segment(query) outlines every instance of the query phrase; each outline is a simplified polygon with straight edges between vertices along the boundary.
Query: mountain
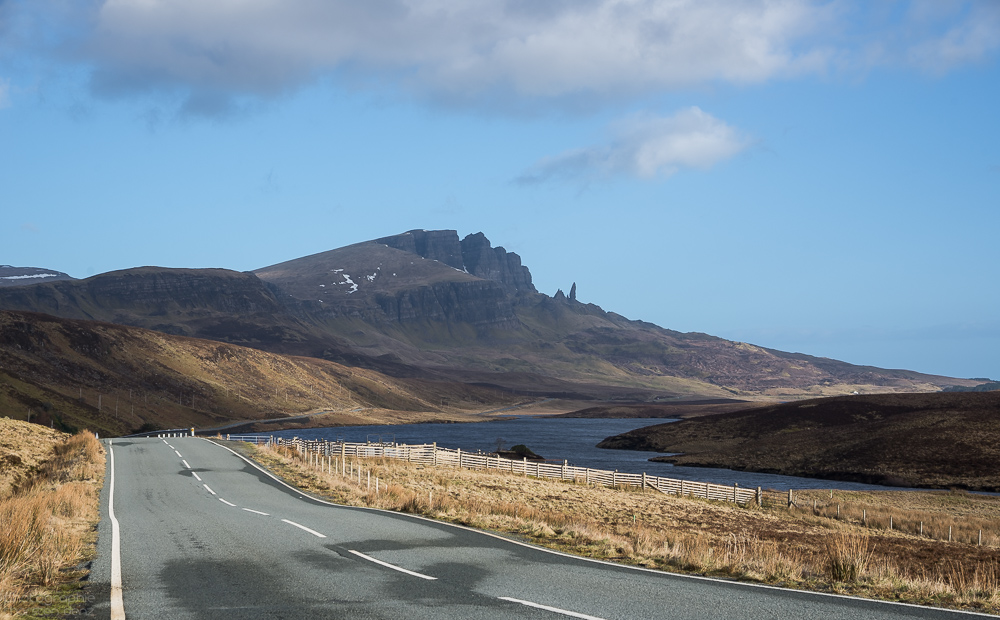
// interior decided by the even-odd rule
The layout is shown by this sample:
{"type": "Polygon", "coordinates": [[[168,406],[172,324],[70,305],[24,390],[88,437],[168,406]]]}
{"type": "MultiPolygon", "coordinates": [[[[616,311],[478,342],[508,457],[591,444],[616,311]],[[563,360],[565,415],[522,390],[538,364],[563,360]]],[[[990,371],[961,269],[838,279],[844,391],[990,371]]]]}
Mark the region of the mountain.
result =
{"type": "Polygon", "coordinates": [[[50,282],[62,280],[72,280],[73,278],[67,274],[52,270],[33,267],[16,267],[9,265],[0,265],[0,287],[20,286],[42,282],[50,282]]]}
{"type": "Polygon", "coordinates": [[[945,386],[973,386],[980,382],[869,367],[773,350],[696,333],[681,333],[627,318],[560,293],[550,296],[538,292],[519,256],[493,244],[480,232],[461,238],[455,230],[415,230],[295,259],[247,273],[218,269],[174,269],[146,267],[107,273],[83,280],[50,282],[0,289],[0,308],[138,326],[172,334],[217,340],[273,352],[319,358],[379,371],[392,376],[493,385],[525,394],[581,398],[647,400],[678,397],[767,397],[784,399],[865,391],[935,391],[945,386]]]}
{"type": "Polygon", "coordinates": [[[0,414],[52,426],[69,431],[84,427],[109,435],[156,428],[212,427],[235,421],[285,418],[322,410],[334,411],[313,424],[349,423],[362,424],[439,419],[467,419],[467,413],[510,405],[512,401],[495,390],[460,384],[388,377],[376,372],[312,358],[282,355],[220,342],[176,336],[145,329],[100,322],[58,318],[44,314],[0,311],[0,414]]]}
{"type": "Polygon", "coordinates": [[[1000,437],[1000,391],[980,393],[948,392],[925,394],[887,394],[847,396],[800,401],[700,417],[642,428],[603,440],[599,447],[676,453],[653,460],[674,462],[680,465],[704,466],[904,486],[957,487],[993,492],[1000,491],[1000,472],[996,467],[1000,437]]]}

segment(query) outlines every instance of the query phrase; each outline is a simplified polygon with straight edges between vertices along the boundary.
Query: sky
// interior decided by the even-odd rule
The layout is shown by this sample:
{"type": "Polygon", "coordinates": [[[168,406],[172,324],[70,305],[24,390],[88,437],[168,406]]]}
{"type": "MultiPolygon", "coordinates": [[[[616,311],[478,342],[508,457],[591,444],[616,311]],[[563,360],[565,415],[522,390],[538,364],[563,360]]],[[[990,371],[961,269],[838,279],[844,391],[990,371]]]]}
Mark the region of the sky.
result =
{"type": "Polygon", "coordinates": [[[411,229],[456,229],[461,236],[481,231],[497,246],[519,253],[542,293],[577,285],[579,300],[659,325],[856,363],[954,376],[1000,379],[1000,26],[998,1],[704,0],[365,0],[0,0],[0,264],[51,268],[79,277],[138,266],[221,267],[243,271],[411,229]]]}

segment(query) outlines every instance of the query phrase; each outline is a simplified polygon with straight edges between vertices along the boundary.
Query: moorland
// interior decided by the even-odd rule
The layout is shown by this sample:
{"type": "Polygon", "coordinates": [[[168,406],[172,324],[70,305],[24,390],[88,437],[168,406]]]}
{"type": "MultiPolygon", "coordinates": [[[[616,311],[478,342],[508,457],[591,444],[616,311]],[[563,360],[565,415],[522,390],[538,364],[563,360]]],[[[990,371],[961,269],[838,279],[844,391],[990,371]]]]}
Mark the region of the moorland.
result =
{"type": "Polygon", "coordinates": [[[957,488],[984,491],[1000,491],[1000,469],[996,468],[1000,454],[1000,391],[862,395],[803,400],[687,419],[679,422],[652,426],[605,439],[599,447],[680,453],[653,458],[684,465],[704,466],[910,487],[957,488]]]}

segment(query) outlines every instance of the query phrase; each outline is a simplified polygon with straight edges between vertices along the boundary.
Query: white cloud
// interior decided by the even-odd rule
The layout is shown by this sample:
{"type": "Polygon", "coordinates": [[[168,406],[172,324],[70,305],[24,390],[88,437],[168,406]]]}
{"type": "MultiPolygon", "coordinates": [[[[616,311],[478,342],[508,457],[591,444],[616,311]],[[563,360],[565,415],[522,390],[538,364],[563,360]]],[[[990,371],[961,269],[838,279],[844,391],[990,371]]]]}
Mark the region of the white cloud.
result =
{"type": "Polygon", "coordinates": [[[210,3],[199,0],[107,0],[95,17],[96,26],[83,50],[96,64],[94,87],[106,94],[179,88],[217,95],[221,93],[269,95],[298,86],[322,74],[334,73],[398,85],[425,95],[462,100],[492,99],[498,91],[513,98],[550,98],[583,94],[618,97],[715,81],[750,83],[814,69],[822,64],[823,52],[813,48],[799,50],[796,46],[828,18],[822,6],[808,0],[588,0],[537,3],[531,0],[485,0],[473,3],[462,0],[369,0],[365,2],[326,0],[230,0],[210,3]]]}
{"type": "Polygon", "coordinates": [[[709,169],[716,164],[732,157],[749,146],[751,141],[738,130],[696,107],[680,110],[671,117],[660,117],[647,114],[637,115],[615,123],[612,128],[612,138],[608,144],[572,150],[540,161],[515,180],[522,184],[532,184],[555,180],[605,178],[620,176],[627,176],[649,179],[669,177],[683,168],[709,169]]]}
{"type": "Polygon", "coordinates": [[[46,49],[62,62],[83,62],[92,68],[92,89],[102,96],[119,97],[148,92],[180,96],[180,110],[203,115],[228,115],[246,98],[268,98],[330,76],[351,87],[397,90],[423,97],[471,105],[534,105],[541,102],[624,100],[707,84],[750,84],[830,71],[864,72],[872,65],[914,65],[937,71],[988,57],[1000,47],[1000,3],[995,0],[902,0],[892,3],[868,3],[861,0],[476,0],[95,0],[80,3],[46,0],[12,3],[0,0],[0,26],[8,23],[7,47],[46,49]]]}

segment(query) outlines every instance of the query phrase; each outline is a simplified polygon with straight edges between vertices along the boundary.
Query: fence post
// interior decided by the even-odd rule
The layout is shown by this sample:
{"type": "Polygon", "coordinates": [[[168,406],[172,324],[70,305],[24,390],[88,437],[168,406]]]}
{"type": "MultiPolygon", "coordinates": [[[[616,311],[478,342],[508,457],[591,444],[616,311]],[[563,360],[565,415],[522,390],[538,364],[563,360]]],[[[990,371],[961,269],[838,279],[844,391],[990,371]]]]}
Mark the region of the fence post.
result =
{"type": "Polygon", "coordinates": [[[561,474],[561,480],[563,480],[567,477],[568,460],[564,460],[564,462],[561,474]]]}
{"type": "Polygon", "coordinates": [[[643,472],[642,477],[642,490],[645,491],[647,484],[647,477],[645,472],[643,472]]]}
{"type": "Polygon", "coordinates": [[[734,503],[738,503],[738,483],[734,483],[733,488],[733,501],[734,503]]]}
{"type": "Polygon", "coordinates": [[[617,470],[615,470],[612,474],[612,487],[613,489],[617,487],[617,470]]]}
{"type": "Polygon", "coordinates": [[[433,465],[436,467],[438,464],[437,451],[436,442],[432,442],[432,452],[433,456],[432,457],[433,465]]]}
{"type": "Polygon", "coordinates": [[[762,489],[758,485],[756,493],[756,498],[758,507],[762,507],[762,489]]]}
{"type": "Polygon", "coordinates": [[[791,490],[791,487],[788,491],[787,505],[789,508],[793,506],[794,505],[792,488],[791,490]]]}
{"type": "Polygon", "coordinates": [[[590,483],[590,469],[588,468],[587,467],[585,475],[586,479],[586,483],[589,487],[590,483]]]}
{"type": "Polygon", "coordinates": [[[527,477],[527,458],[523,456],[523,473],[524,477],[527,477]]]}
{"type": "Polygon", "coordinates": [[[458,468],[461,469],[462,467],[462,452],[460,448],[457,450],[458,458],[458,468]]]}

